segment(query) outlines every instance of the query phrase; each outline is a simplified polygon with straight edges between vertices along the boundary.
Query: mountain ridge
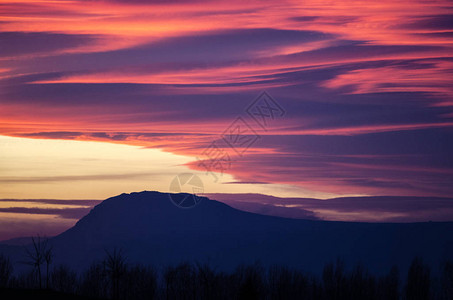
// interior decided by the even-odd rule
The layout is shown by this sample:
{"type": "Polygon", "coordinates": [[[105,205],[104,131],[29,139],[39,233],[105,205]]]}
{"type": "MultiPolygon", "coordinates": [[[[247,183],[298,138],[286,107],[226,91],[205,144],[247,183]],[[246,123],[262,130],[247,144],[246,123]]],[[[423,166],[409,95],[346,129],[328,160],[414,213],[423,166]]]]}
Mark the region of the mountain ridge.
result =
{"type": "MultiPolygon", "coordinates": [[[[350,266],[360,261],[376,273],[385,273],[395,264],[405,271],[415,256],[420,256],[432,266],[437,267],[440,261],[453,258],[453,222],[387,223],[366,223],[293,219],[255,214],[238,210],[223,203],[205,198],[193,209],[180,209],[171,202],[168,193],[142,191],[110,197],[97,205],[71,228],[49,240],[54,247],[55,264],[63,263],[77,270],[86,269],[92,262],[103,258],[107,249],[122,248],[130,261],[163,266],[184,261],[195,262],[207,262],[220,269],[231,269],[242,263],[259,261],[266,265],[286,265],[311,272],[320,272],[325,263],[341,258],[350,266]]],[[[183,197],[188,194],[171,194],[172,197],[183,197]]]]}
{"type": "MultiPolygon", "coordinates": [[[[429,222],[401,224],[391,223],[369,223],[303,220],[261,215],[237,210],[223,203],[205,198],[193,209],[181,209],[172,204],[167,193],[145,192],[123,194],[107,199],[93,208],[91,212],[70,229],[54,238],[53,242],[60,245],[61,253],[74,253],[77,248],[78,264],[83,265],[87,256],[98,258],[103,255],[105,248],[124,247],[132,260],[156,264],[169,264],[187,260],[210,260],[222,268],[248,261],[259,260],[265,263],[277,263],[291,265],[316,271],[316,266],[309,261],[315,261],[320,265],[339,256],[348,260],[379,261],[384,262],[393,256],[399,259],[389,259],[393,263],[403,260],[400,256],[422,256],[429,260],[443,259],[443,249],[448,241],[452,241],[453,223],[447,222],[443,223],[429,222]]],[[[172,197],[182,197],[188,194],[172,194],[172,197]]]]}

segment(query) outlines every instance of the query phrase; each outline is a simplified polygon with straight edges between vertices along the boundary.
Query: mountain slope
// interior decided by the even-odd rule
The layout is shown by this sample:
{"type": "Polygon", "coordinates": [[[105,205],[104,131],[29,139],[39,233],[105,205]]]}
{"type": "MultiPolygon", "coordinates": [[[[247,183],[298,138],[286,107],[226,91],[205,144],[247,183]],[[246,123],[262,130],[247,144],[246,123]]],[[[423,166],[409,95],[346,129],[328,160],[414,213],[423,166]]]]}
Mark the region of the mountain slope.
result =
{"type": "MultiPolygon", "coordinates": [[[[121,195],[107,199],[98,205],[72,228],[51,240],[54,245],[56,262],[64,262],[78,269],[83,269],[95,259],[101,258],[107,250],[116,247],[122,247],[131,262],[136,261],[161,265],[180,262],[185,260],[207,262],[218,268],[225,269],[232,268],[241,262],[250,263],[258,260],[265,264],[285,264],[311,271],[318,272],[325,263],[341,256],[347,263],[362,262],[376,272],[386,272],[394,263],[405,269],[415,255],[421,256],[435,268],[442,259],[451,258],[453,246],[453,223],[416,223],[404,224],[333,222],[289,219],[254,214],[236,210],[222,203],[205,198],[199,205],[191,209],[179,209],[170,202],[168,194],[155,192],[142,192],[121,195]]],[[[184,194],[173,194],[172,197],[184,197],[184,194]]]]}

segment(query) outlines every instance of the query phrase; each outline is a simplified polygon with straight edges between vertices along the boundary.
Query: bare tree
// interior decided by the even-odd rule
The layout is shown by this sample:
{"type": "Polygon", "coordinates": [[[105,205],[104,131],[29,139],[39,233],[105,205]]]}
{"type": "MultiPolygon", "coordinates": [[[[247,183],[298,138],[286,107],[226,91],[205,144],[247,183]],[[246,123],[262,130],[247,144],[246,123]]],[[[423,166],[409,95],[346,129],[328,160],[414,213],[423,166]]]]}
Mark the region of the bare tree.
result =
{"type": "Polygon", "coordinates": [[[114,248],[112,252],[106,251],[107,256],[104,262],[106,271],[110,279],[112,290],[112,299],[119,299],[120,293],[120,284],[127,270],[126,259],[121,249],[114,248]]]}
{"type": "Polygon", "coordinates": [[[293,298],[302,299],[307,299],[309,294],[309,279],[303,273],[289,268],[285,266],[273,266],[268,269],[268,274],[266,283],[268,287],[269,291],[268,292],[272,300],[273,299],[289,299],[293,298]]]}
{"type": "Polygon", "coordinates": [[[197,263],[195,269],[197,280],[197,286],[199,286],[199,295],[196,296],[200,299],[218,299],[221,297],[217,293],[219,292],[219,288],[215,271],[211,268],[209,264],[205,263],[197,263]]]}
{"type": "Polygon", "coordinates": [[[0,288],[4,288],[8,286],[9,281],[10,281],[13,270],[13,267],[11,263],[10,259],[2,254],[0,254],[0,288]]]}
{"type": "Polygon", "coordinates": [[[395,264],[391,269],[389,273],[379,279],[378,288],[378,299],[392,300],[396,300],[400,299],[399,287],[400,281],[398,268],[395,264]]]}
{"type": "Polygon", "coordinates": [[[263,277],[265,273],[264,269],[259,262],[255,262],[254,264],[250,265],[240,265],[236,270],[234,275],[239,279],[239,283],[238,296],[239,299],[260,299],[264,297],[265,289],[265,283],[263,277]]]}
{"type": "Polygon", "coordinates": [[[108,292],[107,287],[109,282],[107,276],[105,268],[105,263],[93,262],[89,268],[83,273],[80,279],[79,292],[80,294],[88,297],[99,298],[108,298],[108,292]]]}
{"type": "Polygon", "coordinates": [[[446,261],[443,263],[441,279],[442,297],[441,299],[453,299],[453,262],[451,261],[446,261]]]}
{"type": "Polygon", "coordinates": [[[50,264],[52,263],[53,259],[53,247],[47,243],[48,240],[45,241],[44,254],[44,260],[46,264],[46,287],[48,290],[49,286],[49,272],[50,264]]]}
{"type": "Polygon", "coordinates": [[[196,281],[196,271],[192,264],[188,263],[182,263],[176,266],[167,266],[163,273],[163,277],[165,285],[165,289],[166,299],[197,299],[196,294],[197,290],[196,281]]]}
{"type": "Polygon", "coordinates": [[[52,288],[58,291],[68,293],[73,293],[76,289],[77,273],[73,271],[67,266],[63,265],[60,265],[52,269],[51,278],[52,288]]]}
{"type": "Polygon", "coordinates": [[[406,294],[406,299],[420,300],[429,299],[430,297],[430,269],[428,265],[426,265],[420,257],[415,257],[410,266],[407,277],[406,294]]]}
{"type": "Polygon", "coordinates": [[[155,298],[157,289],[157,274],[154,269],[149,266],[141,265],[142,264],[137,264],[129,267],[123,281],[123,289],[124,293],[122,295],[123,299],[128,299],[141,300],[147,299],[147,300],[155,298]]]}
{"type": "Polygon", "coordinates": [[[26,251],[26,255],[27,259],[26,263],[32,266],[38,277],[39,288],[42,288],[42,272],[41,265],[46,264],[46,287],[49,288],[49,268],[52,261],[53,255],[52,247],[50,245],[47,238],[42,239],[39,235],[36,238],[32,236],[32,247],[27,247],[25,251],[26,251]]]}
{"type": "Polygon", "coordinates": [[[347,280],[344,263],[340,258],[337,258],[336,263],[329,263],[325,265],[322,275],[323,286],[324,290],[325,297],[328,299],[345,299],[346,288],[347,284],[347,280]]]}

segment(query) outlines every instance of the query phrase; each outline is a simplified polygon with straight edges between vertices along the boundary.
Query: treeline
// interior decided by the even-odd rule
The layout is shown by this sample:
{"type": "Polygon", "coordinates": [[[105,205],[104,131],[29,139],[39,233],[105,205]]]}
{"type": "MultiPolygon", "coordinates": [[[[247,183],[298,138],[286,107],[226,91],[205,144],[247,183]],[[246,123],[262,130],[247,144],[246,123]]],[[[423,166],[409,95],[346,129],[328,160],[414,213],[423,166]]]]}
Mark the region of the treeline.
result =
{"type": "Polygon", "coordinates": [[[86,270],[79,275],[65,265],[53,266],[43,259],[42,270],[38,264],[31,265],[30,271],[17,276],[13,275],[13,265],[7,257],[0,255],[0,290],[44,289],[92,298],[109,299],[283,299],[370,299],[405,299],[409,300],[428,299],[453,299],[453,262],[443,262],[440,278],[436,279],[431,275],[430,268],[419,257],[413,260],[407,274],[400,274],[395,266],[384,276],[377,277],[371,274],[361,264],[348,271],[341,260],[326,265],[321,276],[317,277],[283,266],[264,267],[258,263],[238,266],[234,272],[228,273],[216,270],[207,264],[185,263],[157,270],[149,266],[128,263],[124,254],[120,250],[107,251],[104,259],[94,263],[86,270]]]}

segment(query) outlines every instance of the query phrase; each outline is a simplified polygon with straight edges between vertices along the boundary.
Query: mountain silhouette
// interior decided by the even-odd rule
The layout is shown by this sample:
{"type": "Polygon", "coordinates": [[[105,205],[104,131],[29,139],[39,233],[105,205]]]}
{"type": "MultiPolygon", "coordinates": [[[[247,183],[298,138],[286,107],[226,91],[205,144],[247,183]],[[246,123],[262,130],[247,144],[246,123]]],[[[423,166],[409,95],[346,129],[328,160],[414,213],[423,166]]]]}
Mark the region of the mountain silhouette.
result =
{"type": "MultiPolygon", "coordinates": [[[[64,263],[77,270],[82,270],[95,260],[103,258],[106,250],[117,248],[123,249],[130,262],[138,262],[160,266],[188,261],[207,262],[215,268],[229,270],[242,263],[251,263],[258,261],[266,265],[286,265],[312,272],[320,272],[324,264],[341,257],[349,266],[360,261],[374,272],[381,273],[387,272],[393,264],[405,270],[415,256],[423,257],[426,262],[436,268],[443,259],[452,259],[453,247],[453,222],[397,223],[367,223],[339,222],[293,219],[261,215],[237,210],[223,203],[205,198],[193,209],[182,209],[177,207],[170,201],[169,194],[165,193],[144,191],[138,193],[122,194],[108,199],[97,205],[72,228],[51,239],[54,251],[55,263],[64,263]]],[[[175,199],[182,199],[189,194],[170,194],[175,199]]]]}

